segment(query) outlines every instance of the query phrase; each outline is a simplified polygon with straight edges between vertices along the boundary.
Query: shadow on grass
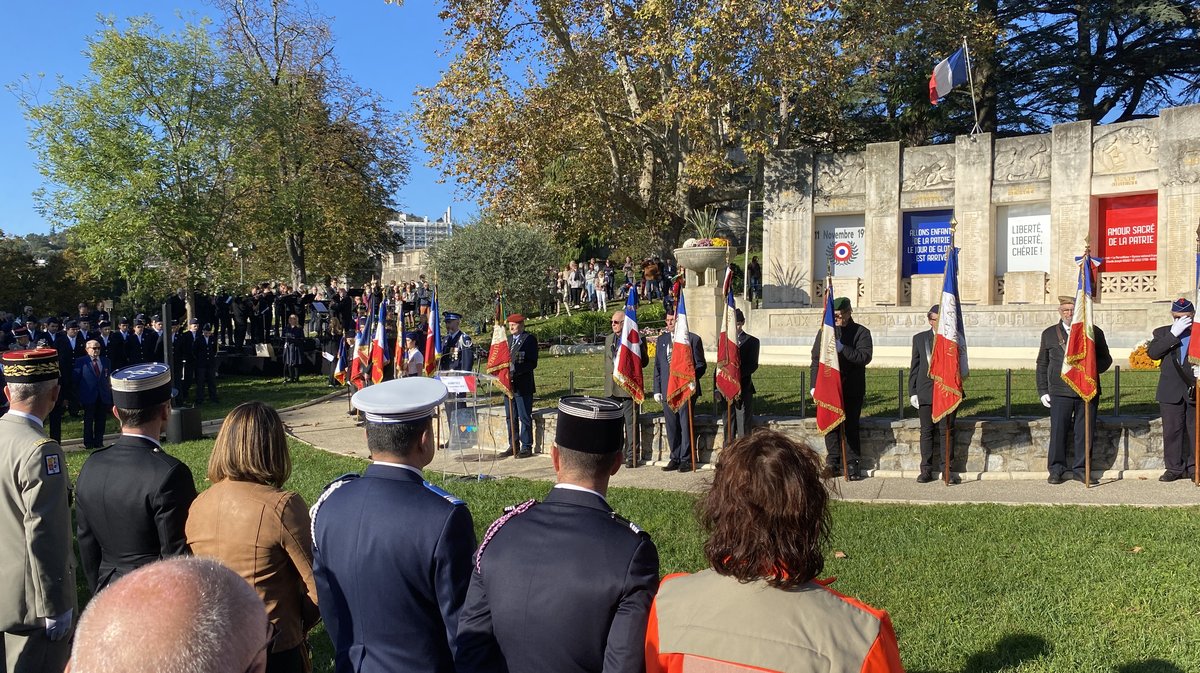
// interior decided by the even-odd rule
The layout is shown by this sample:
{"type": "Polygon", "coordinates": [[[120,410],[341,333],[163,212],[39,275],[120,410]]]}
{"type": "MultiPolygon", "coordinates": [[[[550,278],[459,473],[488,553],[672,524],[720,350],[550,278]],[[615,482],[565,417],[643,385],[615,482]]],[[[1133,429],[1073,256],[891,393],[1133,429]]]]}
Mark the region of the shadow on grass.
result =
{"type": "Polygon", "coordinates": [[[1114,673],[1183,673],[1183,670],[1174,664],[1163,660],[1155,659],[1150,659],[1143,661],[1126,663],[1116,668],[1114,673]]]}
{"type": "MultiPolygon", "coordinates": [[[[1026,633],[1009,634],[998,640],[992,649],[972,654],[958,673],[997,673],[1017,666],[1023,662],[1041,657],[1049,653],[1050,647],[1042,637],[1026,633]]],[[[909,673],[943,673],[935,670],[909,670],[909,673]]],[[[1127,673],[1143,673],[1140,669],[1134,669],[1127,673]]],[[[1149,668],[1144,673],[1149,673],[1149,668]]]]}

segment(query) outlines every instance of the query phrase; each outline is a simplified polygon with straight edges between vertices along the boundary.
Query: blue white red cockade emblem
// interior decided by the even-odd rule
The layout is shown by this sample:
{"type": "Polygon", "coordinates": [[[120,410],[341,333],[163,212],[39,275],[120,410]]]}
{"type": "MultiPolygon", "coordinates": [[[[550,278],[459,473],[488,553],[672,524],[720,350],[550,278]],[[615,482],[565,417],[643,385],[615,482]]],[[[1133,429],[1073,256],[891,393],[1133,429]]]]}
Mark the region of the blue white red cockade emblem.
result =
{"type": "Polygon", "coordinates": [[[847,265],[852,263],[858,256],[859,251],[857,246],[854,242],[848,241],[835,241],[828,246],[827,251],[827,255],[832,258],[834,264],[839,265],[847,265]]]}

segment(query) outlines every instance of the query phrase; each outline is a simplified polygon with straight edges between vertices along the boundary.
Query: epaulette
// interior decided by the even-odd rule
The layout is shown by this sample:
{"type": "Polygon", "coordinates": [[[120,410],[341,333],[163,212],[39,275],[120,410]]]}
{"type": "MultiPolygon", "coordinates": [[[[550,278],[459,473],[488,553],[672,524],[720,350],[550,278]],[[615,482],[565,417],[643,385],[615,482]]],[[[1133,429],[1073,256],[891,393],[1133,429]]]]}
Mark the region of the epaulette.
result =
{"type": "Polygon", "coordinates": [[[513,518],[531,509],[538,501],[531,499],[518,505],[510,506],[505,508],[505,513],[490,525],[478,547],[475,557],[475,572],[481,572],[481,563],[483,552],[491,540],[504,524],[513,518]]]}
{"type": "Polygon", "coordinates": [[[428,481],[423,480],[422,483],[425,488],[454,505],[460,505],[465,504],[463,500],[460,499],[456,496],[428,481]]]}
{"type": "Polygon", "coordinates": [[[360,477],[358,473],[348,473],[340,476],[328,484],[318,498],[310,508],[310,533],[313,543],[313,548],[316,549],[317,545],[316,524],[318,511],[328,497],[343,485],[360,477]]]}
{"type": "Polygon", "coordinates": [[[634,534],[643,534],[644,532],[642,529],[632,522],[614,511],[610,513],[610,517],[615,521],[628,527],[634,534]]]}
{"type": "Polygon", "coordinates": [[[460,343],[462,347],[467,348],[471,348],[472,344],[470,337],[464,332],[460,339],[460,343]]]}

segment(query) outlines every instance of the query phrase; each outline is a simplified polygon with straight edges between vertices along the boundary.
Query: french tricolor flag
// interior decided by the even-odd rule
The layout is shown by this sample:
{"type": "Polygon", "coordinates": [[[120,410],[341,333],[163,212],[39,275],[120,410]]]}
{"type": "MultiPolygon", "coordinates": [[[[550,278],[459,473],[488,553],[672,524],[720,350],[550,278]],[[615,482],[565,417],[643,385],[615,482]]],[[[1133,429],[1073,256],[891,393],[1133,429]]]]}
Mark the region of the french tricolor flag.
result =
{"type": "Polygon", "coordinates": [[[614,360],[613,377],[615,383],[625,389],[637,404],[642,404],[644,400],[644,389],[641,356],[643,346],[636,318],[637,296],[636,287],[631,287],[628,294],[624,321],[618,350],[614,360]]]}
{"type": "Polygon", "coordinates": [[[937,64],[933,70],[929,83],[930,103],[937,106],[940,99],[944,97],[955,87],[968,82],[969,78],[968,71],[968,58],[964,46],[949,57],[937,64]]]}
{"type": "Polygon", "coordinates": [[[820,434],[825,435],[842,423],[845,418],[844,402],[834,316],[834,308],[831,282],[825,289],[825,308],[822,326],[819,337],[820,343],[820,352],[813,396],[817,406],[816,415],[817,428],[820,434]]]}
{"type": "Polygon", "coordinates": [[[933,383],[932,416],[934,422],[938,422],[959,407],[964,398],[963,380],[968,376],[967,345],[960,304],[958,284],[958,249],[948,245],[937,331],[931,354],[929,376],[933,383]]]}
{"type": "Polygon", "coordinates": [[[680,293],[677,309],[669,361],[669,373],[665,403],[676,412],[690,400],[697,389],[694,358],[691,346],[689,329],[685,306],[684,295],[680,293]]]}

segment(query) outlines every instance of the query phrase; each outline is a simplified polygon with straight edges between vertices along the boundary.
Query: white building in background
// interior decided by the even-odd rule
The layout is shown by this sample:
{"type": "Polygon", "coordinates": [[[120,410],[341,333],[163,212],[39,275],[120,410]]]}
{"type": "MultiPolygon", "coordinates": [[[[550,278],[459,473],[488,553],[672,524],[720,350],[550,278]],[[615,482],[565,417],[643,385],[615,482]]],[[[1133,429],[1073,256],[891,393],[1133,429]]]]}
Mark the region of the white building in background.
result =
{"type": "Polygon", "coordinates": [[[451,218],[451,212],[448,208],[443,216],[432,222],[428,217],[418,217],[414,215],[404,214],[401,219],[394,220],[387,222],[393,231],[403,238],[404,243],[398,250],[402,252],[429,248],[438,242],[452,236],[454,224],[451,218]]]}

